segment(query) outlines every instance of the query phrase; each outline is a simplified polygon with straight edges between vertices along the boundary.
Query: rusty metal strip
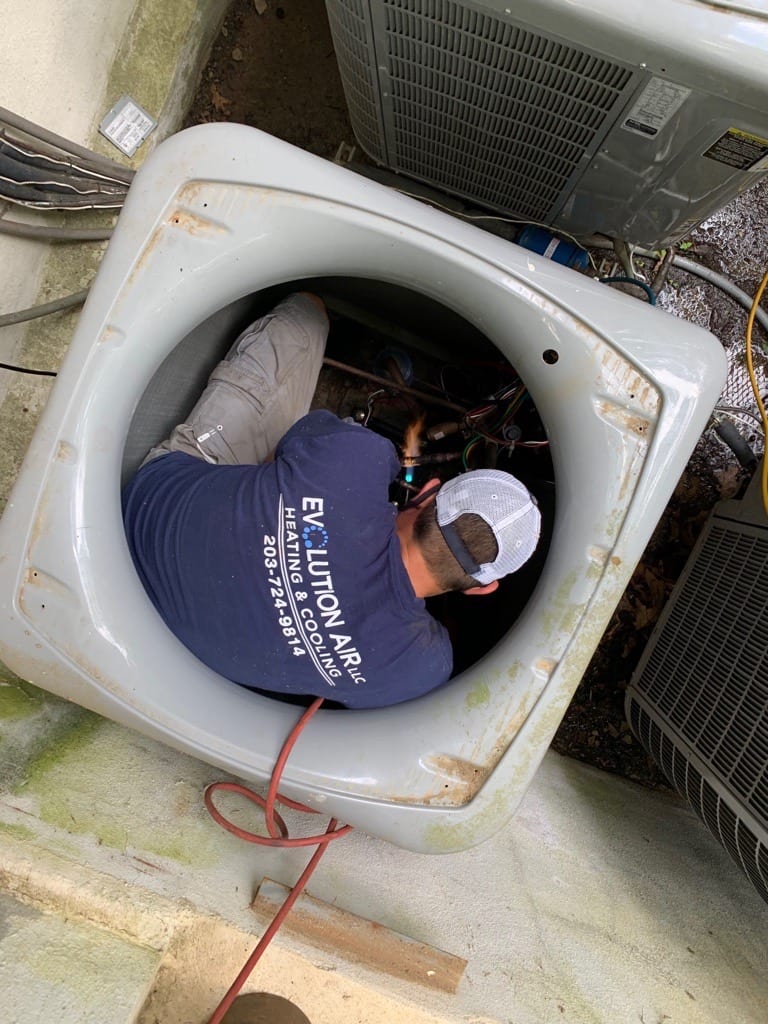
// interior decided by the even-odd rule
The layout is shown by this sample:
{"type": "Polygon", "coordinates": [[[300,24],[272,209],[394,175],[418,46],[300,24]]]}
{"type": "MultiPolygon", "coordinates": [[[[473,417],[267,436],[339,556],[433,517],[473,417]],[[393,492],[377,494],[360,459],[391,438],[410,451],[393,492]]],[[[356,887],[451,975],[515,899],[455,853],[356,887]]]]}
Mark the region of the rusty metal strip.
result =
{"type": "MultiPolygon", "coordinates": [[[[282,927],[287,932],[321,949],[338,954],[353,962],[361,963],[394,977],[449,993],[455,993],[467,964],[465,960],[412,939],[375,922],[362,918],[310,896],[305,893],[297,901],[282,927]]],[[[264,878],[251,907],[261,918],[272,919],[291,890],[278,882],[264,878]]]]}

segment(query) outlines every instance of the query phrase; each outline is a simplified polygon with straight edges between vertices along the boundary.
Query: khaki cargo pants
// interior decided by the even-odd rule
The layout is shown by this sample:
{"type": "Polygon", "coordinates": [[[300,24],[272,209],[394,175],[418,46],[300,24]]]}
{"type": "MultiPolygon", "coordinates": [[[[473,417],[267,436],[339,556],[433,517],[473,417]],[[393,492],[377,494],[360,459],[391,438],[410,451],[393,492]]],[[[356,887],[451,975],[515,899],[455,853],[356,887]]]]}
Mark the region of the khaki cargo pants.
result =
{"type": "Polygon", "coordinates": [[[269,313],[249,326],[237,339],[225,358],[211,373],[207,386],[185,422],[176,426],[168,439],[150,450],[143,464],[171,452],[180,451],[214,464],[257,464],[267,460],[286,431],[309,410],[321,367],[328,331],[328,319],[317,301],[305,293],[296,293],[283,300],[269,313]]]}

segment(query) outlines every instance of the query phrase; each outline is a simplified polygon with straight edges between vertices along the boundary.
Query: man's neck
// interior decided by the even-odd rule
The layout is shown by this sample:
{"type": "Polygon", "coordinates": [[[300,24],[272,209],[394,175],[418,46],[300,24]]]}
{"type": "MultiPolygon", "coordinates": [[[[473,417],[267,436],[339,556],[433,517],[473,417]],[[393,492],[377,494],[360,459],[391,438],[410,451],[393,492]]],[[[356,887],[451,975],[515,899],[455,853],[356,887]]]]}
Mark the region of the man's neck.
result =
{"type": "Polygon", "coordinates": [[[443,592],[425,561],[420,547],[414,535],[414,525],[420,509],[408,509],[399,513],[397,517],[396,530],[400,543],[400,552],[404,567],[411,583],[416,597],[421,598],[435,596],[443,592]]]}

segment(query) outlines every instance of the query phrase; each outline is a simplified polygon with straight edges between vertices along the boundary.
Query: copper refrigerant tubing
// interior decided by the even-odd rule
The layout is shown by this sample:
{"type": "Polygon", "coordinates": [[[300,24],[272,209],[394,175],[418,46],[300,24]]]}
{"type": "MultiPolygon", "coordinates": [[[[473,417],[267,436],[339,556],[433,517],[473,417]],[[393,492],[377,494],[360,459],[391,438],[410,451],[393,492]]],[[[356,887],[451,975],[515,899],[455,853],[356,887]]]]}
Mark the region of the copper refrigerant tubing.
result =
{"type": "Polygon", "coordinates": [[[323,363],[328,366],[374,382],[386,388],[394,388],[423,402],[442,406],[465,415],[466,411],[463,407],[440,397],[428,395],[399,383],[389,378],[384,378],[325,356],[323,363]]]}

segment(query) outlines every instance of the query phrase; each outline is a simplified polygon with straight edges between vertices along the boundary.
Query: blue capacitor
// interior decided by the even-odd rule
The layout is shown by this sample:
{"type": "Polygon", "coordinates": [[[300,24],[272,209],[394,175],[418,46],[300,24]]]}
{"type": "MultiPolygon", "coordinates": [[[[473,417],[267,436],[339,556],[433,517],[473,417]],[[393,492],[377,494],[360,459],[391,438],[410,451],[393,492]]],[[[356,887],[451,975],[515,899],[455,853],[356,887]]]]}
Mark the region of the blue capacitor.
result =
{"type": "Polygon", "coordinates": [[[576,245],[564,240],[541,228],[528,225],[521,233],[518,239],[518,244],[525,248],[543,255],[557,263],[579,270],[585,270],[589,264],[588,252],[576,245]]]}

